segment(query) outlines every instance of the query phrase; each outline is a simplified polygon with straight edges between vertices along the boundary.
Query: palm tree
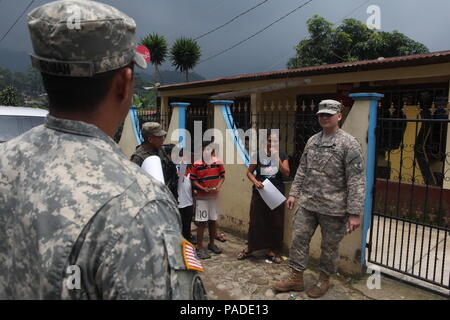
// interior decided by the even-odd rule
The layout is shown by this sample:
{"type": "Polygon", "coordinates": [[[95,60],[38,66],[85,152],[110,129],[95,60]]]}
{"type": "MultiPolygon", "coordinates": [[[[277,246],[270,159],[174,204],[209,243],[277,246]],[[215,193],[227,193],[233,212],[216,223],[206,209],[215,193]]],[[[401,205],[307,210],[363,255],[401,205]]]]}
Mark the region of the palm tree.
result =
{"type": "Polygon", "coordinates": [[[150,53],[150,62],[154,65],[156,82],[159,83],[161,82],[161,76],[158,67],[160,65],[164,62],[167,56],[168,50],[168,46],[167,42],[163,36],[154,33],[147,36],[141,40],[141,44],[145,46],[149,49],[150,53]]]}
{"type": "Polygon", "coordinates": [[[0,105],[7,106],[20,106],[21,104],[18,91],[14,86],[10,85],[0,90],[0,105]]]}
{"type": "Polygon", "coordinates": [[[171,51],[171,55],[172,65],[178,70],[185,73],[186,78],[186,82],[189,82],[189,77],[188,72],[196,66],[201,56],[201,51],[200,47],[196,41],[190,38],[180,37],[182,38],[177,39],[173,45],[171,51]]]}

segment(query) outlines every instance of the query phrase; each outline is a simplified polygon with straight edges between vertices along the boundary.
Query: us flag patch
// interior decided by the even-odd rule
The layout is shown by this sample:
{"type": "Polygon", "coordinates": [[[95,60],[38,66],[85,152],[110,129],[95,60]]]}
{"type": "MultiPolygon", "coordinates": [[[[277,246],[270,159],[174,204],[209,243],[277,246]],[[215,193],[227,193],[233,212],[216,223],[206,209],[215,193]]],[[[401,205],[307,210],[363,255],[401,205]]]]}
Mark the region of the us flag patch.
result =
{"type": "Polygon", "coordinates": [[[185,264],[187,269],[199,271],[203,272],[204,270],[200,260],[198,258],[194,247],[191,243],[184,239],[182,244],[183,248],[183,253],[185,264]]]}

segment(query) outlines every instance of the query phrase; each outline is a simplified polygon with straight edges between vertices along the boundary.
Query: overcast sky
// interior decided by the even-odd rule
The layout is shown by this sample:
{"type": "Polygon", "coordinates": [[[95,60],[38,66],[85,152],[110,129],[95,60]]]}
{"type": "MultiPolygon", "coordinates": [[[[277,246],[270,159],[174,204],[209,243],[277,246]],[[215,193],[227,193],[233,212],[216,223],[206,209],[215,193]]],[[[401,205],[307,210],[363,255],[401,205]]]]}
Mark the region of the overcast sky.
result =
{"type": "MultiPolygon", "coordinates": [[[[334,23],[341,21],[344,17],[353,18],[366,22],[369,16],[366,11],[370,5],[378,5],[381,9],[381,26],[383,31],[397,30],[424,44],[432,51],[450,50],[450,40],[448,22],[448,14],[450,10],[450,0],[378,0],[374,1],[356,0],[315,0],[254,38],[236,48],[213,59],[200,64],[193,70],[207,78],[213,78],[238,74],[262,72],[285,69],[287,60],[295,54],[294,47],[300,40],[307,37],[306,22],[313,14],[319,14],[334,23]]],[[[156,32],[165,36],[171,44],[179,36],[196,37],[221,24],[264,0],[101,0],[112,5],[134,18],[138,25],[138,39],[149,33],[156,32]]],[[[202,51],[202,60],[227,48],[260,30],[306,1],[307,0],[269,0],[269,1],[223,28],[199,40],[202,51]]],[[[0,39],[30,2],[29,0],[0,0],[0,39]]],[[[1,44],[0,48],[7,48],[22,51],[30,51],[31,47],[24,16],[1,44]]],[[[51,1],[37,0],[32,7],[36,7],[51,1]]],[[[169,63],[165,63],[161,69],[172,69],[169,63]]]]}

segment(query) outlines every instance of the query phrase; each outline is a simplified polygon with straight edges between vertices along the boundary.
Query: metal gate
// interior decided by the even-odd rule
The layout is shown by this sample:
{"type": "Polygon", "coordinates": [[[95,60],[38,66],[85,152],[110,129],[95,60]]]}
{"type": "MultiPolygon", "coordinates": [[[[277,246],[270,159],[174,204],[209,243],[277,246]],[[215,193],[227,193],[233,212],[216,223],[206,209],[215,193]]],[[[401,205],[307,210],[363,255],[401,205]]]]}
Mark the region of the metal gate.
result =
{"type": "Polygon", "coordinates": [[[406,280],[412,281],[422,286],[432,285],[436,289],[450,289],[450,150],[447,143],[450,106],[447,101],[448,93],[446,89],[435,89],[431,90],[417,90],[410,92],[387,92],[384,99],[379,106],[377,124],[377,141],[376,178],[370,236],[368,244],[368,262],[381,266],[392,271],[398,276],[405,276],[406,280]]]}
{"type": "Polygon", "coordinates": [[[214,111],[213,106],[208,104],[208,100],[183,99],[185,100],[182,100],[191,103],[187,109],[186,118],[186,129],[191,135],[191,150],[195,150],[194,147],[194,139],[199,139],[202,141],[205,131],[213,127],[214,118],[214,111]],[[196,137],[194,128],[196,123],[199,125],[201,124],[201,137],[196,137]]]}

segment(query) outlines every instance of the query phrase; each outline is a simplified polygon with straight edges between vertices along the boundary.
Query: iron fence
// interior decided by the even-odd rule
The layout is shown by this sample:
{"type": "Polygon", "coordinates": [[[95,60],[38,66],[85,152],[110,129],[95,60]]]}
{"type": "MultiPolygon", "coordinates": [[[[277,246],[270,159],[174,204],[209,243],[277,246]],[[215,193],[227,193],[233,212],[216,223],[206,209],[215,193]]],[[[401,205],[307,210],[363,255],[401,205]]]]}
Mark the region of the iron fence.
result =
{"type": "Polygon", "coordinates": [[[450,154],[447,150],[447,136],[450,107],[447,103],[447,91],[442,89],[399,92],[385,92],[385,98],[379,103],[377,134],[377,161],[373,211],[370,232],[368,261],[399,273],[442,288],[450,289],[450,236],[450,154]]]}
{"type": "MultiPolygon", "coordinates": [[[[199,139],[202,141],[205,131],[213,127],[214,121],[214,111],[213,107],[209,105],[207,100],[203,101],[190,101],[191,105],[187,108],[186,117],[186,130],[190,133],[191,139],[191,150],[195,150],[195,139],[199,139]],[[195,136],[195,125],[201,125],[201,137],[195,136]]],[[[199,155],[196,155],[196,159],[198,159],[199,155]]]]}
{"type": "Polygon", "coordinates": [[[139,128],[142,129],[142,125],[147,122],[156,122],[160,123],[163,129],[167,131],[168,127],[169,127],[172,111],[172,107],[169,106],[167,112],[163,113],[153,110],[137,109],[136,112],[139,123],[139,128]]]}
{"type": "MultiPolygon", "coordinates": [[[[279,129],[279,150],[288,156],[291,175],[290,180],[294,177],[300,161],[301,156],[309,138],[321,130],[316,114],[318,110],[318,104],[321,100],[335,98],[333,94],[325,94],[323,95],[304,95],[300,96],[294,101],[264,101],[252,112],[250,105],[250,99],[244,99],[236,100],[230,109],[233,117],[236,128],[246,131],[251,128],[256,129],[258,133],[260,129],[279,129]]],[[[245,142],[246,149],[249,151],[249,141],[248,138],[245,142]]]]}

